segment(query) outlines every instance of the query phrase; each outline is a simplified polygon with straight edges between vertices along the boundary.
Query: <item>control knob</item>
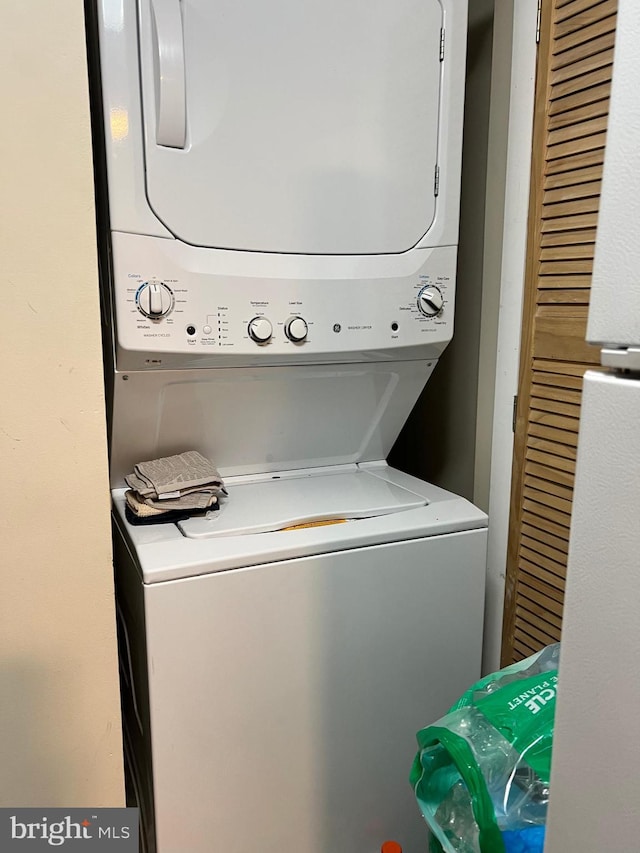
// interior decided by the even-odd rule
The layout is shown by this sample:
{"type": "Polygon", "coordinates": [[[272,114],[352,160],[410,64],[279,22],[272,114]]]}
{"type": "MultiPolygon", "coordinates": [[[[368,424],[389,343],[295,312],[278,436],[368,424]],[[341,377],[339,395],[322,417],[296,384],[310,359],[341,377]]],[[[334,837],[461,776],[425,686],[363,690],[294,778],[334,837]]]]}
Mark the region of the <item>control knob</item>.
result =
{"type": "Polygon", "coordinates": [[[139,311],[145,316],[151,319],[159,319],[169,314],[173,306],[173,295],[170,289],[162,282],[147,282],[140,287],[137,293],[137,306],[139,311]]]}
{"type": "Polygon", "coordinates": [[[432,317],[437,315],[442,311],[444,300],[442,293],[439,288],[433,285],[430,285],[423,288],[419,293],[417,301],[418,307],[422,314],[426,316],[432,317]]]}
{"type": "Polygon", "coordinates": [[[308,332],[308,326],[305,320],[299,316],[293,316],[286,322],[285,329],[285,333],[288,339],[296,343],[304,341],[306,339],[308,332]]]}
{"type": "Polygon", "coordinates": [[[265,344],[271,339],[273,331],[272,324],[267,318],[260,316],[251,319],[248,328],[248,333],[252,340],[260,344],[265,344]]]}

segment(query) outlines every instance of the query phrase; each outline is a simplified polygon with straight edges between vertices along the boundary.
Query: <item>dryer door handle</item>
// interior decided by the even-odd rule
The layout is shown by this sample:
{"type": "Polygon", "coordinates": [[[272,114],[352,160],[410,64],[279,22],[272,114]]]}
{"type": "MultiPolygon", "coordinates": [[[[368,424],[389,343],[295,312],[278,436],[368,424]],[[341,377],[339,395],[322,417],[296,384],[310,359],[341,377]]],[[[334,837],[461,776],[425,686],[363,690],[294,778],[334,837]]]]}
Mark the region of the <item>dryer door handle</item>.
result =
{"type": "Polygon", "coordinates": [[[151,0],[153,38],[155,48],[154,65],[156,112],[156,140],[158,145],[175,148],[184,148],[186,140],[186,105],[184,39],[181,0],[151,0]]]}

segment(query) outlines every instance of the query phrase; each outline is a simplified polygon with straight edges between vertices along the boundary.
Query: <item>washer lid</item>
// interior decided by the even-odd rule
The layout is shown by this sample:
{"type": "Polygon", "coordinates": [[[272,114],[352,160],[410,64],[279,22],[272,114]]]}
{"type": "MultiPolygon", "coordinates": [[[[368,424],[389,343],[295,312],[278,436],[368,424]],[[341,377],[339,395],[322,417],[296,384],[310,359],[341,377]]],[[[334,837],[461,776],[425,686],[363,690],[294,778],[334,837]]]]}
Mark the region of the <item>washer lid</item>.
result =
{"type": "Polygon", "coordinates": [[[356,469],[338,473],[295,473],[258,482],[238,483],[229,486],[229,497],[222,502],[220,510],[205,517],[196,517],[177,523],[184,536],[197,539],[271,532],[294,527],[382,516],[424,506],[428,503],[424,497],[364,471],[356,469]]]}
{"type": "Polygon", "coordinates": [[[435,171],[439,136],[441,75],[440,46],[443,11],[440,0],[278,0],[248,4],[228,0],[140,0],[139,13],[147,198],[156,215],[179,240],[202,247],[304,254],[375,254],[404,252],[416,244],[429,229],[435,216],[435,171]]]}

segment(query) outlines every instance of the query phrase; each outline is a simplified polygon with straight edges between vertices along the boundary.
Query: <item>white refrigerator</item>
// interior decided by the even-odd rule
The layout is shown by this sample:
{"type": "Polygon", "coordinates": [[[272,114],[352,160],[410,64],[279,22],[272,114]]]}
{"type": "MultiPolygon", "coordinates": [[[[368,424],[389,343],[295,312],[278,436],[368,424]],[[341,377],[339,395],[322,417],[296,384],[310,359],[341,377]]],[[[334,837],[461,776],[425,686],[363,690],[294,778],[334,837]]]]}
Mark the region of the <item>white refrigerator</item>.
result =
{"type": "Polygon", "coordinates": [[[636,0],[619,0],[612,94],[587,338],[602,348],[602,363],[607,372],[591,371],[585,376],[571,532],[551,788],[551,801],[545,853],[596,853],[640,850],[640,504],[640,48],[640,3],[636,0]]]}

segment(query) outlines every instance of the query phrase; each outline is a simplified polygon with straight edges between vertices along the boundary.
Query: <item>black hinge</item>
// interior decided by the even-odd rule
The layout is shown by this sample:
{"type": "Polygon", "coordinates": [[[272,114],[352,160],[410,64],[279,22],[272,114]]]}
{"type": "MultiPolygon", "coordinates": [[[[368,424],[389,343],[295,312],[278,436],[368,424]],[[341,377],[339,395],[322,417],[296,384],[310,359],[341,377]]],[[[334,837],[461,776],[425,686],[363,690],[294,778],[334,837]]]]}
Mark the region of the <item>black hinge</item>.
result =
{"type": "Polygon", "coordinates": [[[515,435],[515,431],[516,433],[517,413],[518,397],[516,394],[513,399],[512,422],[512,430],[515,435]]]}
{"type": "Polygon", "coordinates": [[[440,62],[444,61],[445,51],[445,29],[441,27],[440,35],[440,39],[439,54],[440,62]]]}
{"type": "Polygon", "coordinates": [[[538,44],[540,40],[541,21],[542,9],[542,0],[538,0],[537,12],[536,31],[536,43],[538,44]]]}
{"type": "Polygon", "coordinates": [[[439,193],[440,171],[439,167],[437,164],[435,168],[434,181],[434,197],[438,197],[439,193]]]}

